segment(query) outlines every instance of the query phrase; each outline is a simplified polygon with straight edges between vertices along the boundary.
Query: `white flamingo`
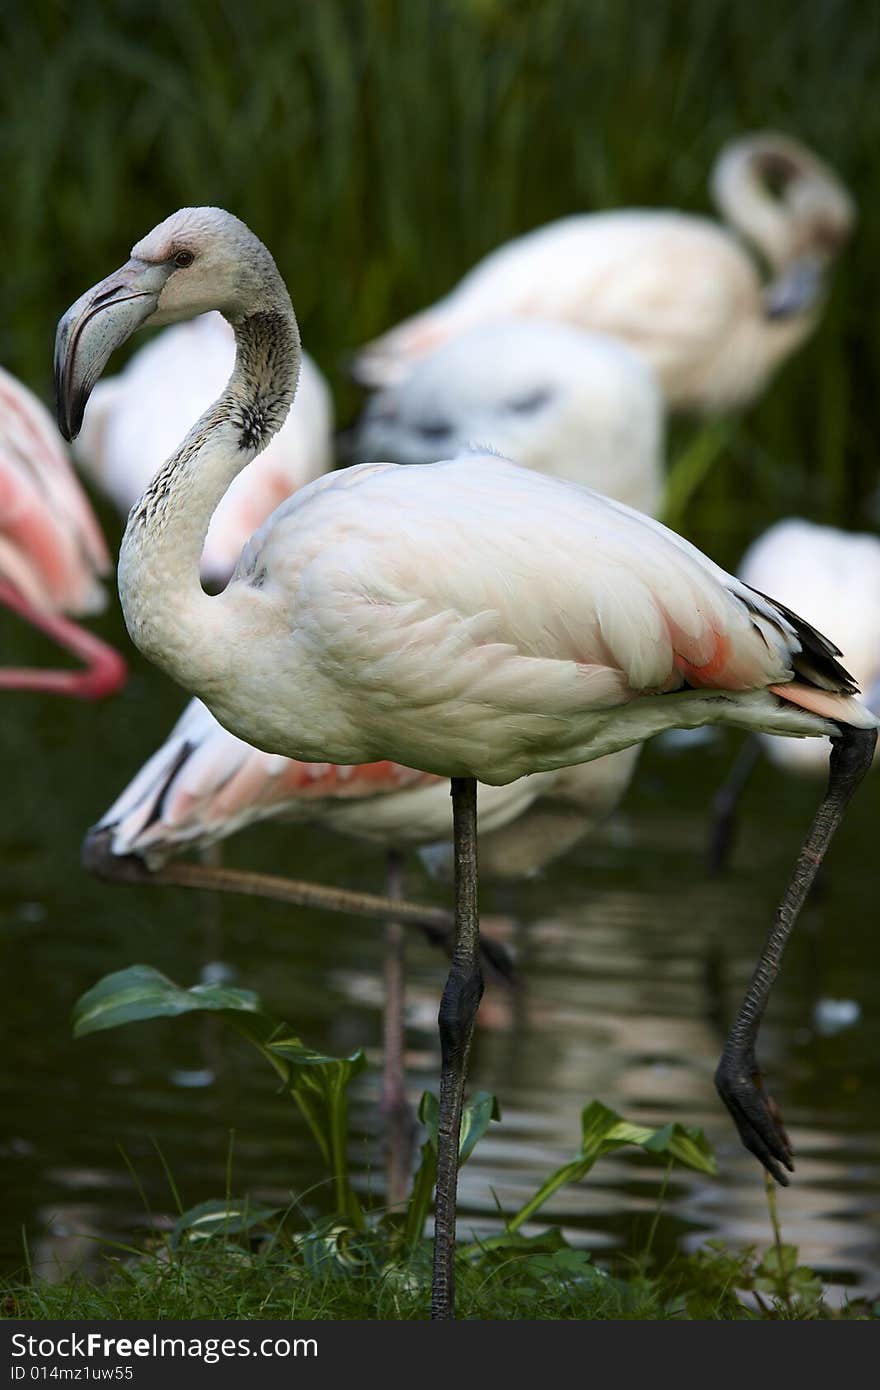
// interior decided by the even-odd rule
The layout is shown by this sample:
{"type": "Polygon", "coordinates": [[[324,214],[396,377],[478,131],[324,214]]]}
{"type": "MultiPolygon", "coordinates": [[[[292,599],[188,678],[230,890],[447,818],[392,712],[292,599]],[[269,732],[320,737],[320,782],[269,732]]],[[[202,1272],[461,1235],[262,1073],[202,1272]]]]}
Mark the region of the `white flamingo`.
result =
{"type": "Polygon", "coordinates": [[[477,327],[462,333],[417,360],[405,380],[373,394],[353,432],[352,456],[358,461],[381,460],[418,464],[436,461],[438,450],[452,455],[461,450],[484,445],[528,468],[589,486],[652,515],[659,509],[663,477],[663,402],[655,377],[646,364],[621,341],[559,323],[520,318],[477,327]]]}
{"type": "Polygon", "coordinates": [[[723,1053],[715,1080],[745,1143],[780,1182],[793,1162],[778,1112],[762,1089],[755,1051],[757,1032],[784,947],[816,868],[871,757],[879,721],[855,697],[855,684],[836,660],[836,647],[788,610],[748,588],[661,524],[587,489],[526,470],[497,457],[460,458],[418,468],[368,463],[320,478],[285,502],[249,542],[225,591],[209,597],[200,585],[199,562],[211,515],[232,481],[277,431],[296,391],[300,335],[286,289],[268,250],[238,219],[219,209],[182,209],[136,243],[128,263],[77,299],[59,323],[55,361],[60,423],[67,437],[77,434],[91,389],[114,348],[143,324],[219,309],[235,328],[236,367],[224,391],[162,468],[130,515],[119,560],[120,597],[131,637],[147,656],[202,699],[222,723],[250,743],[295,759],[350,764],[385,759],[452,778],[456,877],[456,948],[440,1011],[442,1062],[432,1310],[436,1317],[452,1316],[458,1135],[469,1045],[481,991],[476,866],[476,779],[494,785],[600,757],[672,728],[722,723],[771,732],[833,737],[830,782],[723,1053]]]}
{"type": "Polygon", "coordinates": [[[403,379],[419,357],[467,329],[514,314],[536,315],[607,333],[624,340],[654,368],[671,409],[714,413],[745,405],[759,394],[774,371],[814,330],[821,310],[827,269],[851,231],[855,217],[854,202],[833,171],[801,143],[776,132],[757,132],[735,140],[723,149],[712,171],[711,194],[733,231],[702,217],[665,210],[623,210],[572,215],[516,238],[483,258],[445,298],[379,337],[356,354],[352,372],[364,386],[386,386],[403,379]],[[770,269],[768,281],[735,233],[753,246],[770,269]]]}
{"type": "MultiPolygon", "coordinates": [[[[833,629],[846,665],[865,693],[864,702],[880,715],[880,539],[871,534],[850,532],[790,517],[769,528],[747,550],[738,569],[743,582],[764,593],[770,593],[805,615],[820,630],[833,629]]],[[[715,800],[710,856],[711,868],[720,872],[726,865],[733,843],[737,804],[761,751],[782,772],[816,778],[827,776],[830,750],[828,739],[802,740],[779,739],[765,733],[747,741],[715,800]]]]}
{"type": "Polygon", "coordinates": [[[127,678],[124,660],[114,649],[72,620],[70,615],[88,615],[101,611],[107,601],[100,579],[110,571],[110,560],[99,525],[69,463],[54,422],[37,397],[6,371],[0,368],[0,602],[81,660],[84,670],[0,669],[0,689],[41,691],[88,699],[101,698],[117,691],[127,678]]]}
{"type": "MultiPolygon", "coordinates": [[[[232,370],[235,353],[234,335],[220,313],[210,313],[167,329],[136,353],[119,376],[98,383],[82,433],[76,442],[75,457],[83,472],[111,499],[125,517],[194,419],[215,400],[232,370]]],[[[329,386],[312,359],[303,352],[296,402],[284,423],[248,475],[232,485],[212,517],[201,561],[202,579],[220,588],[228,579],[247,539],[285,498],[333,466],[333,404],[329,386]]]]}

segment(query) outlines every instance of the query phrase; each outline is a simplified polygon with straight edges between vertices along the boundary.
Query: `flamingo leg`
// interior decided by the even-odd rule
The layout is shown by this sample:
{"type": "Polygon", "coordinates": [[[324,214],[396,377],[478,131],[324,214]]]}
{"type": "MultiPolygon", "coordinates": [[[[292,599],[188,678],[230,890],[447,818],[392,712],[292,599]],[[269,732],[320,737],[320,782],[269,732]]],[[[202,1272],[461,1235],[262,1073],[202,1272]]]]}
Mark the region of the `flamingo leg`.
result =
{"type": "Polygon", "coordinates": [[[761,1071],[755,1056],[755,1044],[773,984],[778,974],[784,949],[834,833],[857,786],[871,766],[878,731],[844,726],[832,742],[828,787],[800,853],[771,930],[732,1027],[714,1077],[717,1089],[733,1118],[745,1147],[754,1154],[781,1186],[789,1183],[785,1170],[794,1171],[791,1146],[775,1102],[763,1089],[761,1071]]]}
{"type": "MultiPolygon", "coordinates": [[[[415,1123],[405,1089],[405,929],[399,921],[391,919],[386,924],[385,935],[383,1039],[383,1071],[380,1109],[385,1121],[385,1154],[386,1204],[392,1209],[400,1206],[407,1197],[415,1123]]],[[[386,896],[396,901],[403,899],[405,890],[403,856],[397,850],[389,850],[386,857],[386,896]]]]}
{"type": "Polygon", "coordinates": [[[727,776],[713,799],[711,815],[710,836],[707,855],[709,872],[713,876],[720,876],[726,871],[735,840],[737,829],[737,810],[740,799],[760,757],[760,746],[757,737],[749,736],[743,744],[727,776]]]}
{"type": "MultiPolygon", "coordinates": [[[[229,892],[312,909],[340,912],[367,918],[396,921],[421,930],[428,941],[451,956],[454,948],[454,934],[449,912],[444,909],[357,891],[248,871],[187,862],[172,862],[154,870],[149,869],[137,856],[115,856],[111,848],[112,833],[105,829],[92,829],[86,837],[82,849],[83,867],[107,882],[179,887],[212,892],[229,892]]],[[[502,942],[481,937],[480,946],[484,959],[494,974],[505,981],[514,982],[517,977],[514,964],[502,942]]]]}
{"type": "Polygon", "coordinates": [[[0,689],[32,691],[61,694],[83,699],[96,699],[115,693],[124,683],[127,672],[123,658],[111,647],[77,624],[59,614],[46,613],[33,606],[7,581],[0,579],[0,602],[84,662],[86,670],[78,671],[21,668],[0,670],[0,689]]]}
{"type": "Polygon", "coordinates": [[[433,1275],[431,1311],[432,1320],[454,1318],[454,1272],[456,1229],[456,1196],[462,1104],[474,1024],[483,989],[480,961],[480,940],[477,895],[477,825],[476,782],[474,778],[452,778],[455,867],[455,942],[452,963],[441,1001],[439,1019],[442,1064],[440,1088],[433,1275]]]}

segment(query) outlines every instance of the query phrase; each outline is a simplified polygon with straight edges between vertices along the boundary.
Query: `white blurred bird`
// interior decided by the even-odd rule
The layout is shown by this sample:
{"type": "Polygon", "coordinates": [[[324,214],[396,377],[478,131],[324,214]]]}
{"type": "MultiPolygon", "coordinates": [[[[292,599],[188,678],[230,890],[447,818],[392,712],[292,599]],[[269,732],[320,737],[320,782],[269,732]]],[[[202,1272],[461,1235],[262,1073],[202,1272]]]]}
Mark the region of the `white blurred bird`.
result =
{"type": "Polygon", "coordinates": [[[621,210],[571,215],[514,239],[486,256],[448,295],[363,347],[353,358],[353,376],[366,387],[386,386],[404,379],[418,358],[468,329],[517,314],[556,319],[623,339],[654,368],[671,409],[716,413],[747,404],[759,394],[776,368],[812,333],[821,311],[827,270],[851,232],[856,217],[853,200],[833,170],[797,140],[776,132],[757,132],[732,141],[721,152],[712,171],[711,192],[731,230],[700,216],[665,210],[621,210]],[[743,242],[751,245],[768,268],[767,278],[743,242]]]}
{"type": "MultiPolygon", "coordinates": [[[[772,526],[747,549],[738,571],[742,581],[795,609],[821,631],[833,630],[844,663],[864,693],[862,698],[876,713],[880,713],[880,538],[870,534],[850,532],[792,517],[772,526]]],[[[785,771],[827,775],[829,740],[791,740],[760,734],[761,745],[771,761],[785,771]]]]}
{"type": "Polygon", "coordinates": [[[469,450],[476,458],[486,447],[532,470],[593,487],[643,512],[657,513],[663,477],[663,400],[651,369],[624,344],[606,336],[539,319],[519,318],[470,329],[417,360],[405,380],[374,393],[352,433],[351,455],[359,461],[388,459],[407,464],[433,463],[438,454],[469,450]]]}
{"type": "MultiPolygon", "coordinates": [[[[864,693],[859,697],[875,714],[880,714],[880,538],[870,534],[850,532],[791,517],[772,526],[747,549],[739,568],[740,579],[760,593],[768,593],[803,615],[820,630],[833,630],[842,652],[842,660],[864,693]]],[[[713,872],[722,872],[727,866],[734,842],[738,803],[761,752],[784,773],[817,778],[827,777],[831,747],[829,739],[792,740],[761,732],[748,739],[714,800],[708,859],[713,872]]]]}

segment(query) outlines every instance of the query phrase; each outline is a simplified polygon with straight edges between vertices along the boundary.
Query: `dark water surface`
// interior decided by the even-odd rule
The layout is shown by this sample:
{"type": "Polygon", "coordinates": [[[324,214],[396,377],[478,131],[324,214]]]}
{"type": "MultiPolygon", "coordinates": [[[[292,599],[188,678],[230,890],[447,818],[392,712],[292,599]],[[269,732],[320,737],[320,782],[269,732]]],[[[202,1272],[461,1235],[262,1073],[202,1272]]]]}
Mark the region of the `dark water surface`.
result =
{"type": "MultiPolygon", "coordinates": [[[[48,1277],[96,1255],[95,1236],[126,1238],[174,1210],[160,1152],[188,1205],[224,1194],[230,1134],[234,1129],[233,1190],[282,1199],[313,1187],[323,1175],[304,1125],[245,1046],[204,1018],[144,1024],[73,1043],[68,1020],[74,999],[104,973],[140,960],[194,984],[206,962],[222,961],[312,1046],[338,1053],[362,1045],[378,1061],[381,927],[231,897],[219,904],[181,890],[109,888],[79,869],[78,841],[171,725],[183,698],[156,673],[138,664],[124,696],[97,708],[23,695],[4,695],[0,741],[4,784],[0,806],[0,1004],[4,1034],[0,1056],[0,1260],[7,1271],[22,1267],[25,1232],[32,1260],[48,1277]]],[[[484,910],[518,918],[507,930],[519,949],[526,988],[518,1000],[497,986],[487,991],[473,1057],[472,1084],[497,1093],[504,1113],[462,1174],[462,1233],[493,1226],[497,1204],[510,1211],[577,1148],[580,1107],[595,1097],[636,1120],[701,1124],[716,1147],[721,1175],[715,1181],[675,1172],[654,1241],[660,1254],[716,1235],[735,1242],[770,1240],[763,1181],[756,1164],[742,1149],[711,1085],[722,1027],[738,1000],[819,789],[760,768],[747,796],[747,819],[728,881],[710,882],[703,868],[704,808],[736,745],[721,735],[696,749],[648,748],[627,803],[606,834],[521,890],[485,893],[484,910]]],[[[784,1233],[835,1285],[880,1288],[880,966],[875,939],[877,905],[876,823],[880,777],[861,792],[833,854],[824,896],[810,906],[789,952],[763,1034],[762,1057],[795,1143],[798,1173],[779,1203],[784,1233]],[[831,1036],[816,1027],[814,1010],[820,999],[857,1001],[859,1021],[831,1036]]],[[[583,1185],[560,1192],[540,1215],[598,1250],[642,1250],[657,1205],[660,1171],[618,1156],[601,1162],[583,1185]]],[[[278,826],[260,828],[227,845],[226,862],[363,887],[381,887],[382,866],[371,851],[322,833],[278,826]]],[[[438,1056],[433,1024],[445,963],[415,936],[411,951],[409,1059],[412,1097],[436,1083],[438,1056]]],[[[377,1147],[370,1137],[378,1071],[374,1064],[360,1085],[354,1104],[355,1156],[365,1182],[378,1184],[377,1147]]],[[[46,660],[44,645],[0,616],[5,660],[46,660]]],[[[445,893],[412,866],[412,895],[441,902],[445,893]]],[[[307,1200],[315,1212],[327,1210],[330,1198],[318,1187],[307,1200]]]]}

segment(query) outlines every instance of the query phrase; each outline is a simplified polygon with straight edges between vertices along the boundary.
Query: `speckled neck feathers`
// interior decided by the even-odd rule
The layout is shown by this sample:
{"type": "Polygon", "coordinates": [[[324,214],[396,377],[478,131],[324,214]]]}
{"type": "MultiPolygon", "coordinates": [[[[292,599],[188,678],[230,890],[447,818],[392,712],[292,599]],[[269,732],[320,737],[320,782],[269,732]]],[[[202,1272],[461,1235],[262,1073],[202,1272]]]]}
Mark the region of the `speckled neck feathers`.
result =
{"type": "Polygon", "coordinates": [[[216,600],[203,593],[199,573],[201,555],[211,516],[233,479],[269,442],[285,420],[295,394],[300,362],[300,338],[292,309],[281,282],[278,307],[243,316],[234,326],[237,348],[234,371],[221,397],[202,415],[132,509],[120,552],[119,587],[123,610],[132,640],[154,661],[183,683],[213,660],[206,630],[217,622],[216,600]]]}

